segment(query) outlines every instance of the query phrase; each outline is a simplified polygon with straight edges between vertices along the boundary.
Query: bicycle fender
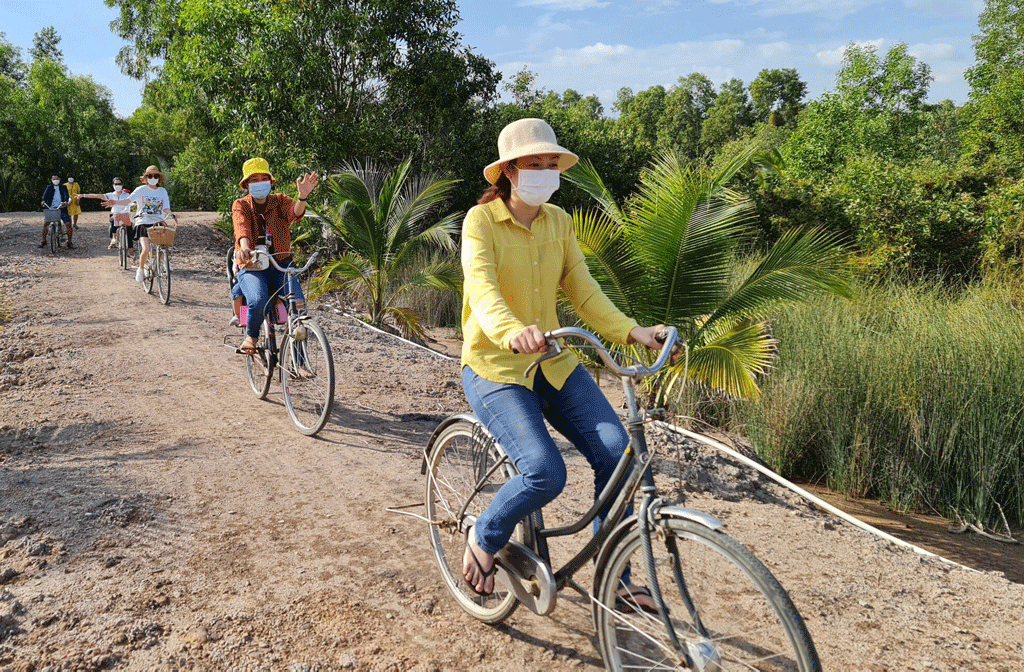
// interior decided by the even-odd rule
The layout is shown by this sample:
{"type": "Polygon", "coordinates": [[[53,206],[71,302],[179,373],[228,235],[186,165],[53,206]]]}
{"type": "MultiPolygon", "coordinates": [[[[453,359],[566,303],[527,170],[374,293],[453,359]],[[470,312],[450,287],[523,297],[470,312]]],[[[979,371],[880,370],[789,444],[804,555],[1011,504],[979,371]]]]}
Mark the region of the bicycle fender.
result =
{"type": "Polygon", "coordinates": [[[696,523],[713,531],[724,527],[725,523],[706,513],[697,510],[672,505],[658,507],[652,511],[656,520],[659,517],[668,517],[684,519],[696,523]]]}
{"type": "Polygon", "coordinates": [[[444,430],[451,425],[461,421],[468,422],[478,426],[481,432],[490,438],[490,434],[487,430],[475,415],[470,413],[454,414],[446,418],[435,428],[424,450],[421,465],[421,475],[426,475],[428,456],[432,453],[434,445],[437,439],[444,430]]]}
{"type": "MultiPolygon", "coordinates": [[[[651,505],[650,514],[655,521],[659,518],[668,517],[688,520],[711,530],[717,530],[724,527],[725,523],[706,513],[696,510],[674,505],[662,505],[656,502],[651,505]]],[[[613,529],[608,538],[603,544],[596,560],[595,587],[603,580],[603,569],[607,561],[607,557],[614,549],[623,536],[638,524],[638,515],[634,514],[625,518],[613,529]]]]}

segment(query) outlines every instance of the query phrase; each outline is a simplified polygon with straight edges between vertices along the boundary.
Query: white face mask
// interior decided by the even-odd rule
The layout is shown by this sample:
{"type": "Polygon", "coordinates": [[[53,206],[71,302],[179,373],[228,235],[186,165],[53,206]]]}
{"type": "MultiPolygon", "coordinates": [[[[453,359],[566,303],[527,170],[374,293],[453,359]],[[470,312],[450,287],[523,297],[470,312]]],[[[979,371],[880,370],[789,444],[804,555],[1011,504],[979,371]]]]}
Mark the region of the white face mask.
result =
{"type": "Polygon", "coordinates": [[[555,191],[559,188],[560,178],[560,172],[556,169],[547,169],[543,170],[518,170],[518,185],[512,189],[518,198],[525,203],[532,206],[538,206],[548,201],[555,191]]]}
{"type": "Polygon", "coordinates": [[[113,185],[114,192],[117,193],[121,193],[123,189],[123,185],[113,185]]]}
{"type": "Polygon", "coordinates": [[[148,178],[147,181],[150,186],[157,186],[159,183],[159,178],[148,178]]]}
{"type": "Polygon", "coordinates": [[[250,182],[248,185],[248,189],[253,198],[260,199],[264,199],[270,194],[272,187],[271,181],[263,181],[261,182],[250,182]]]}
{"type": "Polygon", "coordinates": [[[51,180],[51,181],[54,186],[58,186],[60,183],[60,181],[58,180],[51,180]]]}
{"type": "Polygon", "coordinates": [[[67,178],[68,183],[74,183],[74,178],[72,177],[68,177],[70,178],[67,178]]]}

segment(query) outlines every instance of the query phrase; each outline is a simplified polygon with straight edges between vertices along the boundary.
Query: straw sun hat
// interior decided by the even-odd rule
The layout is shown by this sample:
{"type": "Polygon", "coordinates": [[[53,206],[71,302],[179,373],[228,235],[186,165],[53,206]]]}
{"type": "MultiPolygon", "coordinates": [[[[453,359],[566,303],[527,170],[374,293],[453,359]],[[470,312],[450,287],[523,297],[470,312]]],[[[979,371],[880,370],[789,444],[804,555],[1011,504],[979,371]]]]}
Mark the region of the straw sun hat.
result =
{"type": "Polygon", "coordinates": [[[146,175],[153,174],[158,174],[160,177],[160,181],[165,181],[166,179],[163,173],[154,165],[149,165],[142,176],[140,176],[140,181],[144,184],[146,184],[146,175]]]}
{"type": "Polygon", "coordinates": [[[494,184],[501,174],[501,164],[521,157],[544,154],[559,154],[558,170],[563,173],[577,163],[578,156],[557,144],[556,136],[552,128],[545,121],[535,118],[524,118],[508,124],[500,133],[498,139],[499,159],[484,168],[484,175],[489,183],[494,184]]]}

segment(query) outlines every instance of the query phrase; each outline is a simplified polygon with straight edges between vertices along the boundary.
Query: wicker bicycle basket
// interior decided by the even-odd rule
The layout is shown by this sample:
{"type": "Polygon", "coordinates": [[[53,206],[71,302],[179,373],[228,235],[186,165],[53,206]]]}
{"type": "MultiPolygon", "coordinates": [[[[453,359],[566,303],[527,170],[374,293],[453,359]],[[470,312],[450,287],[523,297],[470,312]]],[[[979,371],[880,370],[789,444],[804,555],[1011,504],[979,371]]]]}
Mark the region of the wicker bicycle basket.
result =
{"type": "Polygon", "coordinates": [[[171,227],[163,226],[155,226],[147,228],[147,234],[153,244],[164,246],[169,246],[173,245],[175,239],[176,229],[171,227]]]}

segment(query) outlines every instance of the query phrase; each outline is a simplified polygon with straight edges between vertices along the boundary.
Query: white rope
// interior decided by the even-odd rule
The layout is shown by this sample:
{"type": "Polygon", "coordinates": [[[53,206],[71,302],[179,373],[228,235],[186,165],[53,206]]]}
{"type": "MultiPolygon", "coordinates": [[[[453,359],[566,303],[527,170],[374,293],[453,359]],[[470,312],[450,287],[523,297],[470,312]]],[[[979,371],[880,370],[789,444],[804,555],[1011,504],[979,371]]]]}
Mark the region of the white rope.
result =
{"type": "Polygon", "coordinates": [[[409,345],[422,349],[436,356],[449,361],[457,361],[456,359],[427,347],[383,330],[377,328],[363,321],[352,315],[339,310],[333,306],[329,306],[334,312],[342,315],[358,325],[379,334],[385,335],[409,345]]]}
{"type": "Polygon", "coordinates": [[[702,435],[662,421],[654,421],[656,425],[705,444],[722,452],[750,467],[810,502],[851,524],[899,546],[908,548],[919,554],[937,559],[943,562],[977,573],[982,572],[951,560],[895,537],[852,516],[785,479],[764,466],[719,442],[702,435]]]}

